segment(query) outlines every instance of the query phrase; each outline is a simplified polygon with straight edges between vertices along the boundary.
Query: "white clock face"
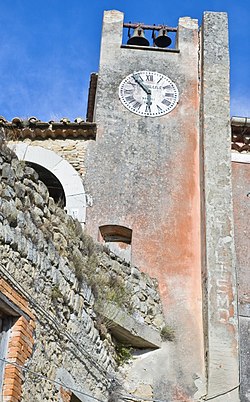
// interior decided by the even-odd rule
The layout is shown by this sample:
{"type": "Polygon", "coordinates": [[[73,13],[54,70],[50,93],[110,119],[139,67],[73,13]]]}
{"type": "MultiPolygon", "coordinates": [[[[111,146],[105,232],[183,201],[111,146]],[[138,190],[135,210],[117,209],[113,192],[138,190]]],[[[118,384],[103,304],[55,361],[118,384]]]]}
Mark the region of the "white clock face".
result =
{"type": "Polygon", "coordinates": [[[155,117],[164,115],[174,109],[178,102],[179,98],[178,90],[175,84],[166,76],[160,73],[145,70],[147,71],[141,71],[135,72],[127,76],[121,83],[119,87],[119,97],[124,106],[132,112],[141,116],[146,116],[155,117]]]}

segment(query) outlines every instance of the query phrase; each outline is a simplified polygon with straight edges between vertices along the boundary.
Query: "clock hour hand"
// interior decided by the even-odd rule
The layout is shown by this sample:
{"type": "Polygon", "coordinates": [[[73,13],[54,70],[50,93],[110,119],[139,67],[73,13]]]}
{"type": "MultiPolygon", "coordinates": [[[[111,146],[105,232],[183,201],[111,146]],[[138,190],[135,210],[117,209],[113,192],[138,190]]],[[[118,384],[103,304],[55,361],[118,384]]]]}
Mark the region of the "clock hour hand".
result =
{"type": "Polygon", "coordinates": [[[151,96],[151,90],[150,93],[147,93],[147,102],[146,103],[150,111],[150,106],[152,105],[151,96]]]}
{"type": "Polygon", "coordinates": [[[144,84],[142,78],[135,74],[133,74],[133,77],[134,79],[141,87],[148,95],[151,95],[151,90],[144,84]]]}

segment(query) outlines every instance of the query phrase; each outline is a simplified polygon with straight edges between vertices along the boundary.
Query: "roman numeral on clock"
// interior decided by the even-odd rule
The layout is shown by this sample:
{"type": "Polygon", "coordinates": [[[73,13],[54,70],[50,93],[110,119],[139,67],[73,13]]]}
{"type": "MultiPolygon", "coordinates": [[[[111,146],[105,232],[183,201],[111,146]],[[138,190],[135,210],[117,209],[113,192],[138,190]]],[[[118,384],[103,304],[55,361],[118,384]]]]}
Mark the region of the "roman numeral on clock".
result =
{"type": "Polygon", "coordinates": [[[127,83],[127,84],[132,86],[134,89],[137,85],[134,81],[130,81],[128,82],[127,83]]]}
{"type": "Polygon", "coordinates": [[[134,101],[136,102],[132,105],[135,110],[138,111],[142,105],[140,102],[136,101],[134,101]]]}
{"type": "Polygon", "coordinates": [[[131,96],[126,96],[125,99],[128,103],[136,102],[136,101],[133,96],[129,95],[131,96]]]}
{"type": "Polygon", "coordinates": [[[133,89],[125,89],[124,91],[124,95],[131,95],[133,93],[133,89]]]}
{"type": "Polygon", "coordinates": [[[163,95],[166,97],[173,97],[174,95],[174,93],[167,92],[163,95]]]}
{"type": "Polygon", "coordinates": [[[130,96],[125,97],[126,102],[128,102],[133,108],[134,109],[137,111],[139,110],[142,105],[143,104],[135,100],[134,97],[130,95],[130,96]]]}
{"type": "Polygon", "coordinates": [[[161,102],[161,103],[167,106],[169,106],[171,103],[169,100],[165,99],[161,102]]]}
{"type": "Polygon", "coordinates": [[[153,75],[152,74],[148,74],[147,76],[146,74],[146,81],[153,82],[153,75]]]}

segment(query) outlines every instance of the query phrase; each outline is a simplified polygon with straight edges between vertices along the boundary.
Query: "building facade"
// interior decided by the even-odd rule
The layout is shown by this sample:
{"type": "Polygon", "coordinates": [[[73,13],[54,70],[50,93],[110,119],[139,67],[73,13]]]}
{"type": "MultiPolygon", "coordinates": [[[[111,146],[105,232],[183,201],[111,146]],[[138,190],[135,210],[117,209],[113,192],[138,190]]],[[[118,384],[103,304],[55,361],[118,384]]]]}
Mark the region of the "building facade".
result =
{"type": "MultiPolygon", "coordinates": [[[[249,348],[249,234],[248,225],[250,192],[249,167],[249,118],[232,118],[230,124],[229,62],[227,17],[225,13],[205,13],[201,28],[197,21],[188,17],[180,18],[177,28],[167,27],[165,31],[175,34],[175,46],[167,48],[134,42],[123,43],[124,29],[134,29],[134,38],[142,38],[143,29],[161,32],[162,27],[125,24],[123,13],[116,11],[107,11],[104,15],[99,72],[91,77],[87,122],[80,121],[42,122],[34,118],[26,121],[15,119],[11,122],[0,121],[9,144],[20,160],[24,160],[38,172],[39,177],[47,186],[51,196],[65,208],[68,214],[79,220],[86,232],[127,264],[137,268],[139,273],[158,280],[164,324],[160,313],[153,313],[155,306],[142,307],[140,296],[133,297],[138,306],[140,324],[153,326],[158,333],[167,328],[173,331],[175,339],[158,341],[147,334],[141,344],[132,337],[128,322],[116,324],[121,329],[114,335],[130,341],[132,346],[141,351],[120,372],[124,395],[135,400],[186,401],[214,400],[219,401],[248,401],[250,397],[248,362],[249,348]]],[[[107,398],[103,386],[103,399],[107,398]]]]}

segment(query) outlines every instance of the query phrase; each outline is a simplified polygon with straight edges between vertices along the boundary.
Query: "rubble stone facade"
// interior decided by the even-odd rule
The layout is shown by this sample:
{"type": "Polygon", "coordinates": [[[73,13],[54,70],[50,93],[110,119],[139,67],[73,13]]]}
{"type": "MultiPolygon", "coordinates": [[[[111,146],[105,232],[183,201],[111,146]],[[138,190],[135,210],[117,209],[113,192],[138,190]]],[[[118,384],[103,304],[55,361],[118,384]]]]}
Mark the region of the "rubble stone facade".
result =
{"type": "MultiPolygon", "coordinates": [[[[14,320],[10,333],[5,359],[3,381],[3,401],[66,401],[72,389],[79,400],[87,400],[88,395],[106,399],[113,383],[116,379],[115,369],[117,368],[115,347],[111,337],[107,332],[101,336],[94,307],[95,297],[90,287],[81,275],[81,264],[86,264],[86,271],[90,270],[88,260],[88,254],[94,245],[85,245],[81,226],[75,224],[74,220],[55,204],[49,196],[45,185],[39,180],[36,172],[18,160],[6,147],[2,145],[0,158],[1,178],[0,190],[1,194],[0,213],[1,301],[14,312],[7,312],[1,308],[1,316],[12,315],[14,320]],[[25,370],[21,369],[25,363],[25,370]]],[[[160,331],[164,323],[156,282],[121,260],[114,255],[110,256],[103,251],[98,251],[93,274],[98,270],[102,270],[105,278],[112,275],[112,279],[122,280],[129,295],[130,314],[139,327],[148,330],[152,340],[152,334],[158,334],[157,339],[160,343],[160,331]]],[[[116,320],[114,316],[108,320],[116,320]]]]}

